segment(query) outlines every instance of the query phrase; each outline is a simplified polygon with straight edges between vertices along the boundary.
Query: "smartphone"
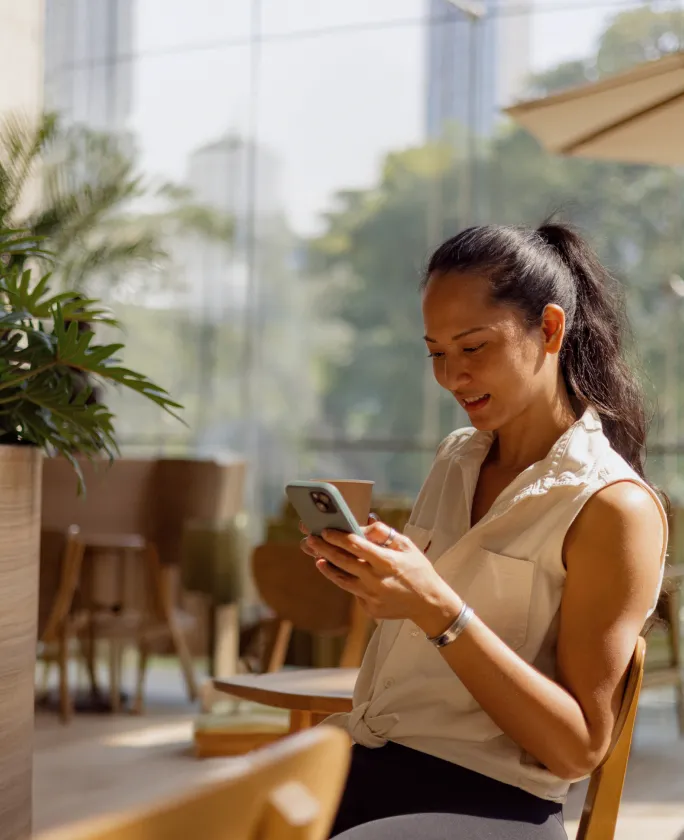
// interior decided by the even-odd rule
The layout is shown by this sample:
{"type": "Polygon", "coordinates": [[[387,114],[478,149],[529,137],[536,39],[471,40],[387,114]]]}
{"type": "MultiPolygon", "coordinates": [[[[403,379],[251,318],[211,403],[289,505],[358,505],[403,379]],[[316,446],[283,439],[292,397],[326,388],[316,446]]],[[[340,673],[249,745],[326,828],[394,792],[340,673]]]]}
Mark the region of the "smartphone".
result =
{"type": "Polygon", "coordinates": [[[295,509],[304,525],[312,535],[320,536],[323,530],[328,528],[364,536],[363,532],[338,489],[333,485],[326,482],[314,481],[292,481],[286,487],[286,493],[289,500],[295,509]]]}

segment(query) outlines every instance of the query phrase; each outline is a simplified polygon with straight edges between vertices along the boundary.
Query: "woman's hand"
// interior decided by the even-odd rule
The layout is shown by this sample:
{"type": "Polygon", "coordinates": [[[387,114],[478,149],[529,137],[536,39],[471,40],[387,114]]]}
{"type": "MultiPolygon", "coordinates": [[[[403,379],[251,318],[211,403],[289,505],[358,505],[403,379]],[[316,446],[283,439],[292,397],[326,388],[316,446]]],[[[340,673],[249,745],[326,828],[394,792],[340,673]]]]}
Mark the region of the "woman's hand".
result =
{"type": "Polygon", "coordinates": [[[409,619],[431,636],[440,634],[456,619],[462,607],[461,600],[436,571],[428,559],[407,536],[393,532],[386,524],[376,521],[364,528],[364,538],[334,530],[325,530],[323,538],[308,536],[303,544],[304,551],[317,558],[316,566],[322,574],[338,586],[356,596],[366,611],[375,619],[409,619]],[[391,542],[385,546],[389,535],[393,534],[391,542]]]}

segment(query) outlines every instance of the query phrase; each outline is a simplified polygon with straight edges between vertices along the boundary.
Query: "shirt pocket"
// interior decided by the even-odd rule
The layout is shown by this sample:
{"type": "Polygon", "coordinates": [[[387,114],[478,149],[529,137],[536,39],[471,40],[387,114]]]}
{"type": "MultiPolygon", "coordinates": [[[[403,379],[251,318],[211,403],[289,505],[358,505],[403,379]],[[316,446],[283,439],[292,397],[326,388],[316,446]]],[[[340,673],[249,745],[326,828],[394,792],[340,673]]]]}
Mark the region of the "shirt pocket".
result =
{"type": "Polygon", "coordinates": [[[456,583],[455,589],[467,604],[471,606],[480,619],[512,649],[517,650],[523,646],[527,638],[534,579],[535,565],[533,561],[496,553],[480,548],[472,558],[475,562],[462,571],[461,580],[456,583]]]}

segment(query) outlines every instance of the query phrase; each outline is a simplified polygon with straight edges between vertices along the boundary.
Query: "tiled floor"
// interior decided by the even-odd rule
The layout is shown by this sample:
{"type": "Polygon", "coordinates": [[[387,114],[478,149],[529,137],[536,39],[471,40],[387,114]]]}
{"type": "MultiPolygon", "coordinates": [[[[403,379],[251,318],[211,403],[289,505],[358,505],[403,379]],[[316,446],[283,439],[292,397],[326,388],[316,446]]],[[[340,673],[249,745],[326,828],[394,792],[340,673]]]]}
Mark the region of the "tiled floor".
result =
{"type": "MultiPolygon", "coordinates": [[[[63,727],[52,712],[39,712],[37,722],[34,780],[34,824],[37,831],[95,815],[149,802],[198,784],[232,774],[240,767],[240,759],[196,761],[189,752],[194,710],[185,702],[179,675],[167,667],[155,667],[151,673],[148,710],[144,717],[77,714],[70,726],[63,727]]],[[[684,738],[678,738],[671,690],[646,691],[642,699],[616,840],[684,840],[684,738]]],[[[572,791],[566,810],[568,833],[573,838],[582,803],[583,788],[572,791]]]]}

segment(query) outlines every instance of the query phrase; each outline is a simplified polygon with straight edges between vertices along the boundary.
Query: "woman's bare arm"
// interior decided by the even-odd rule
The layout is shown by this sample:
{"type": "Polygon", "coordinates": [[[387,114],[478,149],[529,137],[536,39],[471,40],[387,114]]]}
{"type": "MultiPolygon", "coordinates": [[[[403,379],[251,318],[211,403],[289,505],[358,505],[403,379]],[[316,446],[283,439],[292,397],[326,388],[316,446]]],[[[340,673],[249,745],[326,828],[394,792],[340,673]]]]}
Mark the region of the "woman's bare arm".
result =
{"type": "MultiPolygon", "coordinates": [[[[505,733],[552,772],[562,778],[575,779],[591,773],[608,749],[624,686],[624,679],[637,639],[655,595],[659,577],[663,528],[661,513],[647,490],[633,483],[623,482],[598,491],[587,503],[566,536],[564,555],[567,577],[562,601],[557,656],[557,683],[540,673],[505,645],[497,635],[476,618],[456,641],[442,649],[444,658],[485,711],[505,733]]],[[[445,629],[445,617],[454,615],[455,604],[433,605],[420,626],[434,636],[445,629]]]]}

